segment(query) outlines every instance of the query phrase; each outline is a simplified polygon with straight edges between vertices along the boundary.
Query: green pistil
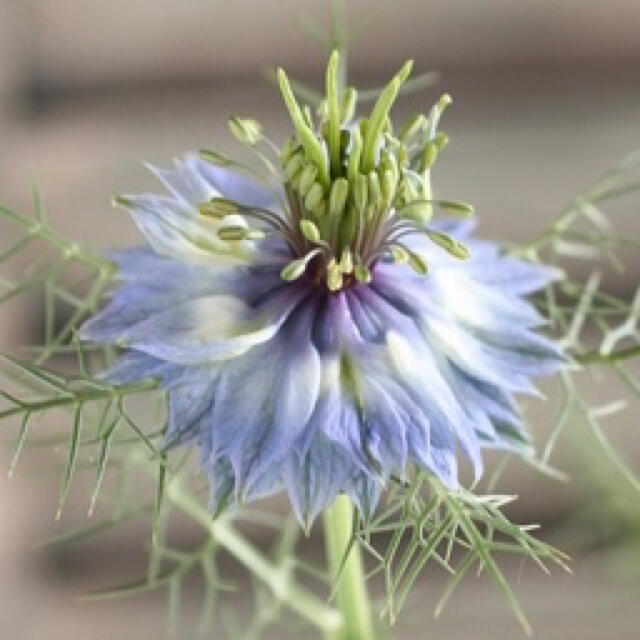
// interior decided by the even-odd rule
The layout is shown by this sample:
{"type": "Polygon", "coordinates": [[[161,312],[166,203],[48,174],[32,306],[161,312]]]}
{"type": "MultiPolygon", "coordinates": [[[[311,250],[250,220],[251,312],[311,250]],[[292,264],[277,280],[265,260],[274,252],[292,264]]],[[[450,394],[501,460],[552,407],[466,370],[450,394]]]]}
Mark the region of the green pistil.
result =
{"type": "Polygon", "coordinates": [[[337,177],[341,176],[341,163],[340,132],[341,118],[338,97],[338,89],[337,72],[339,61],[339,54],[336,49],[331,54],[327,68],[326,79],[326,84],[328,115],[328,143],[332,176],[337,177]]]}
{"type": "Polygon", "coordinates": [[[363,149],[361,165],[364,173],[372,171],[375,167],[375,158],[376,146],[381,135],[391,108],[397,97],[400,88],[410,74],[413,62],[408,60],[407,62],[381,93],[374,107],[367,123],[363,143],[363,149]]]}
{"type": "Polygon", "coordinates": [[[286,74],[281,67],[278,71],[278,80],[283,98],[288,109],[299,139],[305,151],[308,160],[312,162],[316,167],[319,173],[320,179],[325,188],[329,188],[329,177],[326,162],[326,157],[321,143],[317,138],[315,133],[307,122],[296,100],[287,78],[286,74]]]}

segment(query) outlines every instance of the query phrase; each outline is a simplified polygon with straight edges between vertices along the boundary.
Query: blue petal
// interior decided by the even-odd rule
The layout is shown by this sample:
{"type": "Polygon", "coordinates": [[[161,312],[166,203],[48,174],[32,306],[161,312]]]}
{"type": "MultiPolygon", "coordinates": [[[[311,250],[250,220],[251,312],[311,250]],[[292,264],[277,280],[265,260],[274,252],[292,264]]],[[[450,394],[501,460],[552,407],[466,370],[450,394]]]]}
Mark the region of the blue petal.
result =
{"type": "Polygon", "coordinates": [[[283,477],[295,513],[300,521],[307,530],[318,515],[332,504],[336,496],[349,484],[349,479],[356,473],[350,455],[338,445],[324,437],[321,433],[317,433],[306,454],[301,459],[297,456],[290,456],[283,467],[283,477]]]}
{"type": "MultiPolygon", "coordinates": [[[[132,348],[178,364],[193,364],[237,357],[256,345],[271,339],[305,293],[289,286],[255,309],[236,297],[225,295],[216,295],[201,297],[176,304],[171,308],[155,313],[125,329],[117,338],[132,348]]],[[[92,335],[90,324],[83,333],[83,337],[92,335]]]]}
{"type": "Polygon", "coordinates": [[[293,316],[275,339],[253,350],[245,357],[230,362],[222,369],[211,418],[211,427],[213,431],[214,455],[229,457],[236,475],[236,488],[244,494],[252,492],[254,484],[271,468],[277,468],[291,451],[293,443],[305,428],[315,406],[320,386],[320,359],[310,340],[311,318],[310,310],[304,310],[301,315],[293,316]]]}

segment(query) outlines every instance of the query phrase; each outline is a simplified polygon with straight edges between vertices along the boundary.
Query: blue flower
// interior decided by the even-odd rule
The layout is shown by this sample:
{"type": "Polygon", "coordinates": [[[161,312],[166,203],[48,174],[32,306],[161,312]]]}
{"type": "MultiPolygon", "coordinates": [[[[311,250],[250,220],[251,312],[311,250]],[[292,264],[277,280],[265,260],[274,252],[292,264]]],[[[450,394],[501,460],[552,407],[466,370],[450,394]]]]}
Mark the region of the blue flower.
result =
{"type": "MultiPolygon", "coordinates": [[[[410,465],[429,471],[450,487],[458,486],[457,451],[468,455],[477,477],[482,473],[483,448],[524,451],[529,447],[514,394],[535,391],[530,379],[558,371],[565,359],[554,343],[536,332],[544,320],[524,297],[544,287],[556,274],[552,269],[505,255],[496,245],[473,238],[469,220],[432,219],[434,205],[465,215],[471,210],[463,203],[435,201],[430,195],[430,169],[444,142],[435,127],[448,100],[441,100],[422,122],[395,136],[388,125],[389,87],[383,92],[367,122],[354,126],[349,108],[337,113],[330,78],[327,103],[317,125],[300,111],[281,72],[282,91],[297,130],[281,151],[282,184],[274,189],[249,178],[217,154],[187,154],[170,170],[152,169],[167,189],[166,195],[127,196],[118,202],[128,209],[151,247],[116,252],[119,285],[106,307],[82,327],[83,339],[125,347],[124,355],[105,376],[117,385],[152,377],[159,379],[169,395],[168,445],[197,443],[211,484],[212,506],[216,510],[231,502],[253,500],[286,489],[299,520],[307,525],[342,492],[346,492],[368,518],[390,476],[403,477],[410,465]]],[[[252,146],[265,139],[256,122],[234,119],[234,132],[252,146]]],[[[393,99],[407,74],[405,67],[390,85],[393,99]]]]}

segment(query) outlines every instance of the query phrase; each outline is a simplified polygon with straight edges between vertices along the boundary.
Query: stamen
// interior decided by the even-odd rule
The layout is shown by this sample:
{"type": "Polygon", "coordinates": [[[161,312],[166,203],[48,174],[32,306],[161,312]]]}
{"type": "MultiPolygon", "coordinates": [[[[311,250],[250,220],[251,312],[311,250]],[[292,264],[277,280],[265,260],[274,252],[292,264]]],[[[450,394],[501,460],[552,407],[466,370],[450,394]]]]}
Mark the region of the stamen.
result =
{"type": "Polygon", "coordinates": [[[221,219],[230,214],[238,212],[239,208],[238,204],[235,202],[226,198],[216,197],[206,202],[200,203],[198,207],[200,214],[206,217],[211,217],[221,219]]]}
{"type": "Polygon", "coordinates": [[[359,263],[354,266],[354,275],[357,281],[366,284],[370,282],[372,278],[371,277],[371,273],[368,267],[364,265],[359,263]]]}
{"type": "Polygon", "coordinates": [[[348,275],[352,273],[353,269],[353,260],[351,251],[348,249],[344,249],[342,253],[340,261],[338,265],[340,269],[343,274],[348,275]]]}
{"type": "Polygon", "coordinates": [[[338,264],[334,258],[332,258],[327,266],[327,286],[329,290],[334,292],[340,290],[343,284],[343,274],[338,264]]]}
{"type": "Polygon", "coordinates": [[[220,239],[226,241],[232,241],[232,242],[250,239],[260,239],[264,238],[264,232],[256,229],[250,229],[237,225],[230,225],[232,226],[223,227],[217,230],[217,234],[220,239]]]}
{"type": "Polygon", "coordinates": [[[233,116],[228,119],[228,126],[231,132],[241,143],[253,146],[262,139],[262,127],[258,121],[249,118],[245,119],[233,116]]]}
{"type": "Polygon", "coordinates": [[[321,235],[316,225],[312,221],[307,219],[300,220],[300,228],[303,235],[307,240],[313,244],[318,244],[322,243],[321,235]]]}
{"type": "Polygon", "coordinates": [[[286,281],[294,281],[303,275],[306,270],[308,264],[311,259],[322,252],[322,249],[317,248],[310,251],[302,257],[289,262],[281,271],[281,278],[286,281]]]}
{"type": "Polygon", "coordinates": [[[465,259],[469,257],[469,251],[465,246],[447,234],[428,229],[425,232],[433,242],[441,247],[454,257],[461,259],[465,259]]]}

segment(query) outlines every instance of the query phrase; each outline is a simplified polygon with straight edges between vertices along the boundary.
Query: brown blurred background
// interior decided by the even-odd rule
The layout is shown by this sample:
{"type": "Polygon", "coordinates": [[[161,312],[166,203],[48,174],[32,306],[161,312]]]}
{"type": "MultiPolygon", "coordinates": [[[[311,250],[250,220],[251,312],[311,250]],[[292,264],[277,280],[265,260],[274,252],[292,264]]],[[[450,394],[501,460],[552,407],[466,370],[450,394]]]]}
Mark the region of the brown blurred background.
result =
{"type": "MultiPolygon", "coordinates": [[[[277,91],[261,79],[265,65],[283,65],[294,76],[321,86],[327,49],[309,39],[297,24],[300,18],[327,29],[330,4],[318,1],[116,0],[105,3],[77,0],[2,0],[0,7],[0,201],[20,210],[30,209],[30,180],[38,180],[51,219],[60,230],[97,249],[137,243],[138,235],[127,217],[109,207],[112,194],[157,187],[139,161],[165,165],[181,150],[208,146],[244,157],[225,129],[228,115],[256,116],[278,141],[289,125],[277,91]]],[[[440,85],[400,103],[398,117],[428,106],[446,89],[455,101],[442,124],[452,140],[437,167],[436,186],[441,196],[470,200],[480,213],[482,233],[498,239],[521,240],[540,230],[576,195],[612,163],[640,145],[640,3],[633,0],[540,0],[536,2],[437,0],[383,1],[349,0],[347,5],[350,30],[356,38],[350,60],[351,79],[359,86],[377,86],[408,57],[415,58],[417,70],[439,69],[440,85]]],[[[540,639],[629,640],[640,636],[640,556],[633,524],[639,496],[612,488],[601,480],[617,476],[605,462],[592,479],[602,456],[590,445],[584,429],[571,425],[560,446],[558,464],[572,473],[572,481],[561,485],[525,470],[506,474],[503,489],[522,496],[514,515],[524,521],[542,521],[544,535],[575,555],[573,576],[538,574],[529,565],[511,572],[540,639]]],[[[139,640],[164,636],[164,599],[157,597],[95,605],[74,599],[83,589],[115,581],[131,564],[144,565],[140,537],[131,531],[66,552],[35,552],[34,543],[52,531],[57,477],[30,459],[11,482],[0,478],[0,639],[77,638],[139,640]]],[[[397,638],[516,638],[522,636],[501,599],[486,582],[468,578],[441,621],[432,623],[430,613],[443,576],[424,580],[406,617],[393,632],[397,638]]],[[[640,469],[638,422],[629,411],[626,418],[610,420],[612,436],[635,469],[640,469]]],[[[33,319],[4,313],[0,318],[0,344],[35,341],[33,319]]],[[[634,252],[626,272],[615,277],[616,290],[630,296],[639,280],[640,252],[634,252]]],[[[618,211],[625,233],[640,235],[639,200],[628,199],[618,211]]],[[[552,401],[528,406],[542,432],[554,409],[552,401]]],[[[9,464],[9,447],[0,446],[0,466],[9,464]]],[[[80,504],[71,521],[82,521],[85,506],[80,504]]],[[[622,394],[612,386],[610,396],[622,394]]]]}

